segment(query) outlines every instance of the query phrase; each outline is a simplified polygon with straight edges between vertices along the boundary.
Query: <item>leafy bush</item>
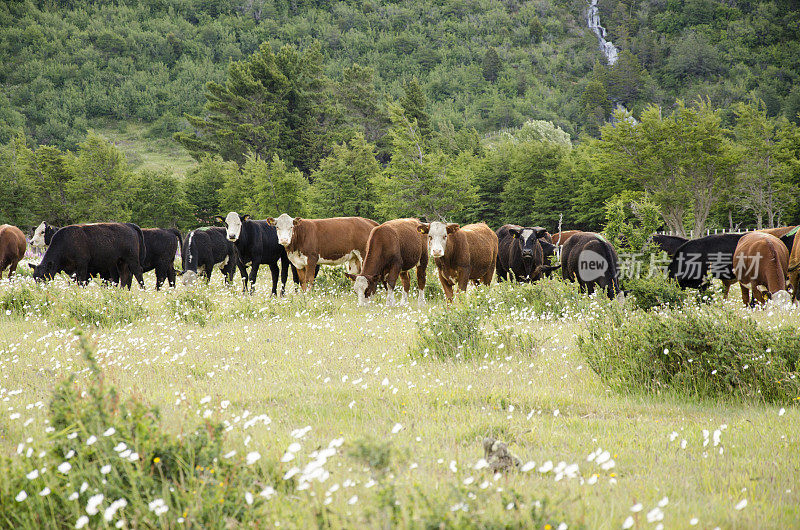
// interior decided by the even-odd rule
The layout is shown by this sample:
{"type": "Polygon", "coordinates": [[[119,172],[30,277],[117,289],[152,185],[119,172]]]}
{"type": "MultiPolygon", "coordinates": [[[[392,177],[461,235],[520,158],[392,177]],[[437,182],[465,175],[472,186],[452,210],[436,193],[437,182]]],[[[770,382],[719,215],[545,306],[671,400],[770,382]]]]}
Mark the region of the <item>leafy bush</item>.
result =
{"type": "Polygon", "coordinates": [[[649,277],[634,278],[627,281],[626,284],[627,293],[632,296],[634,305],[640,309],[649,310],[656,307],[664,307],[679,308],[683,306],[687,300],[687,293],[681,289],[674,280],[657,275],[649,277]]]}
{"type": "Polygon", "coordinates": [[[749,318],[743,318],[734,311],[709,307],[686,312],[670,310],[664,312],[632,313],[617,309],[608,310],[609,318],[590,323],[586,334],[578,338],[578,347],[592,368],[614,389],[624,392],[661,392],[667,390],[694,398],[729,398],[777,403],[788,403],[800,396],[800,379],[797,374],[800,357],[800,332],[786,327],[773,330],[762,327],[749,318]]]}
{"type": "Polygon", "coordinates": [[[260,466],[248,466],[239,458],[222,458],[223,425],[206,422],[195,431],[176,436],[163,432],[159,411],[135,399],[122,399],[113,388],[106,386],[86,339],[80,336],[80,345],[91,370],[87,386],[83,389],[72,376],[57,387],[49,406],[50,435],[42,445],[35,447],[36,456],[25,458],[21,456],[0,458],[0,525],[7,527],[45,527],[74,528],[78,522],[89,528],[109,527],[117,523],[121,526],[142,527],[170,526],[176,519],[187,526],[206,527],[218,526],[220,522],[256,524],[258,508],[267,501],[257,494],[272,484],[284,489],[293,483],[281,480],[273,463],[260,466]],[[257,493],[246,500],[248,490],[257,493]]]}

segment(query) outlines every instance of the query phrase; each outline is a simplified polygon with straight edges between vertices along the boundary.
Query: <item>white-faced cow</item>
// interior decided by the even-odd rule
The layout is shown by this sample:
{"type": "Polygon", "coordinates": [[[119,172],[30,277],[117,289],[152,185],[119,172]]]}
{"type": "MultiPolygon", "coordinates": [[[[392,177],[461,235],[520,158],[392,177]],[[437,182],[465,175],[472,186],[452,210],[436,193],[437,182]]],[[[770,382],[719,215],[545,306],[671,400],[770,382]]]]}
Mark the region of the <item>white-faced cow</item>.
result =
{"type": "Polygon", "coordinates": [[[555,247],[549,240],[549,235],[543,227],[524,227],[517,225],[503,225],[497,232],[499,247],[496,270],[499,280],[507,280],[509,275],[519,282],[534,282],[542,276],[561,266],[549,266],[549,256],[553,254],[555,247]]]}
{"type": "Polygon", "coordinates": [[[618,257],[611,244],[598,234],[591,232],[581,232],[571,236],[563,246],[561,257],[562,263],[562,270],[565,279],[578,282],[582,291],[592,294],[596,287],[604,289],[609,298],[613,299],[621,292],[618,275],[618,257]]]}
{"type": "Polygon", "coordinates": [[[141,264],[147,254],[142,231],[138,226],[131,223],[94,223],[96,224],[72,225],[60,229],[53,236],[50,244],[39,265],[29,265],[34,269],[33,276],[36,280],[51,280],[58,272],[65,272],[70,275],[74,275],[79,284],[86,285],[91,275],[99,275],[105,279],[118,278],[122,286],[130,289],[133,275],[142,289],[144,287],[141,264]]]}
{"type": "Polygon", "coordinates": [[[323,219],[309,219],[293,218],[284,213],[276,219],[270,218],[266,221],[275,226],[279,243],[284,246],[289,259],[296,268],[303,291],[313,287],[315,270],[318,264],[329,265],[345,264],[347,271],[350,275],[360,274],[363,257],[366,253],[367,242],[371,231],[379,223],[360,217],[342,217],[323,219]]]}
{"type": "Polygon", "coordinates": [[[229,212],[225,219],[217,215],[216,220],[226,225],[228,240],[233,241],[237,247],[238,257],[237,265],[241,273],[245,292],[248,290],[248,282],[252,293],[260,265],[265,264],[269,266],[272,276],[272,294],[276,296],[279,276],[278,260],[280,260],[281,295],[284,294],[288,274],[289,262],[284,247],[279,244],[276,229],[265,220],[256,221],[251,219],[249,215],[240,215],[235,212],[229,212]],[[247,269],[248,265],[252,267],[248,276],[247,269]]]}
{"type": "Polygon", "coordinates": [[[428,249],[436,264],[441,284],[448,302],[453,300],[453,288],[456,284],[461,291],[465,291],[470,280],[478,284],[490,285],[494,275],[498,252],[498,237],[485,223],[472,224],[461,227],[455,223],[432,222],[418,224],[418,232],[428,235],[428,249]]]}
{"type": "Polygon", "coordinates": [[[210,280],[214,267],[219,267],[227,283],[232,282],[238,259],[238,255],[235,244],[227,238],[226,228],[217,227],[203,227],[191,231],[186,235],[182,247],[182,275],[184,285],[190,285],[200,274],[206,278],[207,284],[210,280]]]}
{"type": "Polygon", "coordinates": [[[415,266],[419,292],[418,302],[423,305],[428,259],[426,237],[417,230],[420,221],[414,217],[389,221],[373,228],[369,236],[361,272],[355,279],[354,290],[358,295],[359,305],[364,305],[370,296],[375,292],[378,282],[386,282],[388,286],[387,306],[394,306],[394,288],[399,276],[403,286],[403,293],[400,305],[407,304],[410,287],[409,270],[415,266]]]}
{"type": "Polygon", "coordinates": [[[15,271],[19,262],[24,256],[27,246],[27,242],[24,234],[18,227],[6,224],[0,225],[0,278],[2,278],[2,273],[8,268],[8,278],[10,278],[15,271]]]}
{"type": "Polygon", "coordinates": [[[31,239],[31,246],[38,248],[44,248],[50,245],[53,236],[60,228],[48,224],[45,220],[37,226],[31,239]]]}

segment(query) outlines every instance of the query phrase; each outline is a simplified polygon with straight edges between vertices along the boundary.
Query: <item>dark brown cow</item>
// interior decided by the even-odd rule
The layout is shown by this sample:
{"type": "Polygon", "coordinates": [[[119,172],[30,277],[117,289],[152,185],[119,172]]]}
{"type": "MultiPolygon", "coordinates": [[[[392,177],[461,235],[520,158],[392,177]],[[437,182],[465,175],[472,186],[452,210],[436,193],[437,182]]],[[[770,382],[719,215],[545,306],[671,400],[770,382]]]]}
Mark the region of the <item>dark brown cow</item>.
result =
{"type": "Polygon", "coordinates": [[[285,247],[289,259],[296,268],[303,292],[313,286],[317,264],[334,265],[345,264],[348,273],[352,275],[361,273],[361,265],[366,252],[367,243],[371,230],[379,224],[372,220],[359,217],[342,217],[323,219],[309,219],[293,218],[284,213],[276,219],[268,218],[267,222],[277,228],[278,243],[285,247]]]}
{"type": "Polygon", "coordinates": [[[562,231],[552,235],[552,243],[557,246],[562,246],[573,236],[577,234],[583,232],[579,230],[568,230],[566,231],[562,231]]]}
{"type": "Polygon", "coordinates": [[[5,269],[9,267],[8,278],[10,278],[15,271],[19,262],[24,256],[27,246],[27,242],[23,232],[15,226],[4,224],[0,226],[0,278],[2,278],[2,274],[5,269]]]}
{"type": "Polygon", "coordinates": [[[399,305],[407,304],[410,287],[409,269],[416,267],[420,304],[424,303],[424,293],[428,256],[425,236],[416,230],[420,222],[415,218],[404,218],[386,222],[372,229],[368,241],[361,272],[355,279],[354,288],[359,298],[359,305],[364,305],[369,297],[374,293],[378,282],[383,281],[388,284],[387,306],[394,306],[394,288],[399,276],[403,286],[403,296],[399,305]]]}
{"type": "Polygon", "coordinates": [[[741,286],[743,302],[747,305],[751,305],[750,292],[752,290],[754,302],[763,304],[766,298],[774,298],[786,302],[790,299],[786,291],[789,257],[788,248],[777,237],[763,232],[750,232],[741,237],[734,252],[733,269],[741,286]]]}
{"type": "Polygon", "coordinates": [[[470,224],[463,227],[453,223],[432,222],[434,223],[420,223],[417,230],[428,235],[428,248],[437,266],[440,281],[448,302],[453,300],[453,286],[457,284],[461,291],[465,291],[470,280],[490,286],[495,269],[498,252],[498,237],[485,223],[470,224]]]}

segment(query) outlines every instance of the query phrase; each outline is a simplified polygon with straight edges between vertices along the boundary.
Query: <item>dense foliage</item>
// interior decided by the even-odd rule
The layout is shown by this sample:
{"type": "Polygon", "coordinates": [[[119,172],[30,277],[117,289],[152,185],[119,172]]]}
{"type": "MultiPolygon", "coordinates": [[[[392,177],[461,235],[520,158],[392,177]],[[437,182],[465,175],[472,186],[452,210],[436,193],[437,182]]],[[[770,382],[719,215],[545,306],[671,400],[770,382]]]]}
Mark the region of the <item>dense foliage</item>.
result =
{"type": "Polygon", "coordinates": [[[538,119],[551,120],[575,138],[582,130],[594,134],[617,103],[639,113],[647,103],[670,104],[679,97],[691,100],[708,94],[714,106],[729,109],[732,103],[756,97],[764,100],[769,114],[796,120],[800,105],[800,13],[794,0],[757,0],[735,3],[707,0],[658,2],[654,0],[599,0],[601,21],[622,51],[616,65],[606,67],[594,36],[586,27],[584,0],[522,1],[443,1],[425,0],[320,2],[308,0],[148,0],[121,2],[76,0],[57,2],[29,0],[0,3],[0,141],[8,141],[21,126],[36,142],[70,149],[80,142],[94,119],[141,120],[152,124],[156,135],[166,135],[185,126],[183,114],[200,115],[204,102],[204,85],[222,89],[229,62],[245,59],[266,44],[279,55],[287,44],[306,50],[316,46],[319,63],[279,63],[277,71],[292,64],[317,68],[335,85],[341,83],[340,103],[357,111],[372,143],[384,120],[379,94],[400,98],[403,84],[415,76],[431,105],[431,121],[438,126],[448,123],[484,133],[538,119]],[[373,69],[375,79],[362,75],[364,66],[373,69]]]}

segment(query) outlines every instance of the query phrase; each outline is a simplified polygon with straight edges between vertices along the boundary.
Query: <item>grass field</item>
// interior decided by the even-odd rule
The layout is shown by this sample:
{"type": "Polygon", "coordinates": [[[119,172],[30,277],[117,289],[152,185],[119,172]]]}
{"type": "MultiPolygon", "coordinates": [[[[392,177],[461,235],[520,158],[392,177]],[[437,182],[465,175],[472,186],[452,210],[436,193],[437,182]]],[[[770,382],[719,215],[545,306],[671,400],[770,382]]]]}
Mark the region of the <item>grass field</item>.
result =
{"type": "MultiPolygon", "coordinates": [[[[279,481],[313,461],[312,453],[341,438],[342,443],[323,466],[327,473],[288,489],[272,483],[278,494],[246,508],[260,512],[255,527],[468,527],[620,528],[630,516],[634,528],[788,528],[800,525],[800,416],[797,407],[722,401],[695,402],[673,395],[612,394],[583,360],[574,343],[588,320],[602,318],[607,301],[596,300],[558,317],[491,301],[522,287],[504,285],[467,294],[487,298],[492,309],[483,322],[493,346],[478,358],[438,360],[409,355],[417,340],[418,323],[447,310],[433,288],[427,307],[384,308],[381,302],[358,308],[355,295],[326,277],[315,294],[269,298],[266,273],[253,297],[223,286],[219,275],[207,286],[153,292],[153,277],[147,277],[149,291],[122,292],[92,284],[83,290],[61,278],[42,288],[31,285],[32,300],[49,300],[58,310],[8,308],[0,317],[0,453],[24,460],[26,447],[38,448],[54,435],[46,433],[47,404],[58,381],[77,371],[79,385],[88,377],[73,330],[76,325],[88,331],[107,384],[160,408],[162,428],[175,435],[190,430],[207,418],[226,424],[225,453],[231,461],[245,461],[256,450],[262,458],[250,466],[274,467],[279,481]],[[504,440],[525,465],[522,470],[494,475],[481,466],[483,436],[504,440]],[[534,347],[512,349],[503,339],[508,330],[531,337],[534,347]]],[[[735,292],[727,304],[767,326],[800,324],[800,311],[773,310],[741,310],[735,292]]],[[[191,514],[173,509],[155,519],[130,519],[130,526],[191,527],[191,514]]],[[[29,278],[0,283],[0,295],[32,284],[29,278]]],[[[47,496],[37,496],[39,482],[22,502],[42,503],[41,514],[47,514],[47,496]]],[[[73,527],[74,521],[55,521],[43,515],[39,525],[73,527]]],[[[236,527],[231,521],[220,521],[219,527],[236,527]]],[[[11,482],[0,477],[0,491],[11,482]]],[[[63,494],[53,484],[51,496],[63,494]]]]}

